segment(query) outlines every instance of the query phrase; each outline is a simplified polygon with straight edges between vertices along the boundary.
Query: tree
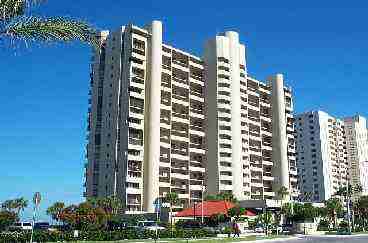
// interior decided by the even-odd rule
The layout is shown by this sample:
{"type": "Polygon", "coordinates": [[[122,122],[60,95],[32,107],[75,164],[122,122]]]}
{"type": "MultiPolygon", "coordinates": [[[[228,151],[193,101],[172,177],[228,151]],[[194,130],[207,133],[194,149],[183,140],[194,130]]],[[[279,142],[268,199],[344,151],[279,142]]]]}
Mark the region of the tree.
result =
{"type": "Polygon", "coordinates": [[[247,209],[237,206],[236,207],[230,208],[227,213],[229,215],[227,216],[233,217],[236,219],[234,220],[239,220],[240,217],[245,214],[246,210],[247,209]]]}
{"type": "Polygon", "coordinates": [[[360,223],[363,230],[365,229],[367,225],[368,213],[368,196],[361,196],[354,204],[354,208],[357,215],[360,223]]]}
{"type": "Polygon", "coordinates": [[[277,192],[277,196],[278,195],[280,199],[281,197],[281,201],[285,200],[286,196],[289,195],[289,191],[288,188],[287,188],[284,186],[282,186],[282,188],[281,186],[277,192]]]}
{"type": "Polygon", "coordinates": [[[114,196],[109,196],[111,197],[101,198],[97,198],[96,202],[97,206],[104,209],[106,213],[110,214],[112,216],[116,216],[121,208],[122,210],[123,204],[122,202],[118,197],[114,196]]]}
{"type": "MultiPolygon", "coordinates": [[[[283,222],[283,203],[287,195],[289,195],[289,189],[284,186],[283,186],[279,188],[276,193],[278,197],[281,201],[281,205],[280,206],[281,210],[280,217],[278,217],[280,220],[280,222],[283,222]]],[[[290,204],[291,208],[291,211],[290,211],[292,214],[292,204],[290,204]]]]}
{"type": "Polygon", "coordinates": [[[206,195],[205,200],[223,201],[226,201],[234,203],[238,203],[238,201],[237,199],[232,193],[228,192],[220,192],[222,193],[214,194],[210,194],[206,195]]]}
{"type": "Polygon", "coordinates": [[[171,235],[173,234],[172,229],[173,225],[172,220],[172,206],[178,203],[179,202],[179,198],[177,193],[173,192],[170,192],[166,194],[164,199],[165,201],[165,202],[169,203],[170,213],[170,223],[171,231],[171,235]]]}
{"type": "Polygon", "coordinates": [[[60,215],[60,221],[77,229],[87,230],[96,229],[100,229],[106,226],[106,224],[109,218],[108,214],[102,208],[98,207],[94,207],[90,202],[84,202],[78,205],[71,205],[63,209],[60,215]]]}
{"type": "Polygon", "coordinates": [[[3,230],[4,230],[8,227],[12,225],[19,220],[19,219],[15,212],[12,212],[4,210],[2,211],[0,211],[0,231],[3,230]]]}
{"type": "Polygon", "coordinates": [[[96,31],[86,23],[82,21],[78,21],[62,17],[43,18],[29,15],[30,11],[29,10],[36,5],[46,2],[46,0],[0,0],[0,39],[6,39],[12,42],[19,40],[27,41],[48,42],[60,41],[67,42],[75,40],[91,43],[97,45],[96,31]]]}
{"type": "Polygon", "coordinates": [[[305,191],[304,196],[303,198],[305,202],[309,202],[312,201],[313,196],[313,192],[306,192],[305,191]]]}
{"type": "Polygon", "coordinates": [[[24,209],[28,207],[28,200],[27,200],[23,197],[19,198],[18,198],[14,200],[15,206],[17,211],[17,215],[19,218],[20,212],[24,212],[24,209]]]}
{"type": "Polygon", "coordinates": [[[11,212],[13,212],[19,217],[21,211],[25,211],[24,210],[28,205],[28,200],[22,197],[14,199],[4,201],[1,205],[2,209],[11,212]]]}
{"type": "Polygon", "coordinates": [[[331,198],[327,200],[325,204],[326,205],[327,215],[332,221],[333,219],[333,227],[336,228],[337,224],[337,215],[338,215],[342,212],[343,208],[343,206],[341,202],[338,198],[331,198]]]}
{"type": "Polygon", "coordinates": [[[48,215],[52,217],[52,219],[58,222],[60,221],[60,216],[62,212],[65,207],[65,204],[62,202],[55,202],[53,205],[48,208],[46,212],[47,214],[48,215]]]}
{"type": "Polygon", "coordinates": [[[16,208],[15,200],[11,199],[12,200],[7,200],[2,203],[1,206],[3,210],[11,212],[15,212],[16,208]]]}

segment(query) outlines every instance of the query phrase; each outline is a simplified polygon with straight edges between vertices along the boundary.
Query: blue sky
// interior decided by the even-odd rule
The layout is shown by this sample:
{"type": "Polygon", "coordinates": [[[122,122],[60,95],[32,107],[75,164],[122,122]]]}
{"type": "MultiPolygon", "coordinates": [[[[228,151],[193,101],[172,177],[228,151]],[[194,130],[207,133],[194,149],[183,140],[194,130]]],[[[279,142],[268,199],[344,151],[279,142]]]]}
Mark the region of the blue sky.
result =
{"type": "MultiPolygon", "coordinates": [[[[204,41],[225,30],[239,31],[241,40],[247,46],[248,70],[251,75],[264,80],[268,75],[280,72],[285,74],[288,84],[293,87],[295,98],[295,108],[297,112],[314,109],[321,109],[338,117],[359,113],[368,117],[368,101],[366,93],[368,89],[368,34],[366,24],[366,14],[368,4],[363,1],[294,1],[233,1],[228,6],[222,1],[116,1],[111,0],[99,1],[94,0],[80,1],[66,0],[62,1],[50,1],[45,5],[35,10],[34,14],[71,16],[88,21],[100,29],[114,29],[129,22],[142,25],[156,19],[164,21],[164,41],[179,48],[201,55],[204,41]]],[[[82,192],[86,118],[88,95],[90,47],[76,43],[67,46],[62,44],[32,45],[28,49],[22,43],[14,50],[8,50],[0,41],[0,80],[1,84],[0,107],[0,202],[6,199],[21,196],[31,199],[34,192],[40,191],[44,199],[41,207],[46,208],[50,203],[59,200],[69,203],[76,203],[82,200],[82,192]]],[[[26,209],[25,218],[29,215],[30,209],[26,209]]]]}

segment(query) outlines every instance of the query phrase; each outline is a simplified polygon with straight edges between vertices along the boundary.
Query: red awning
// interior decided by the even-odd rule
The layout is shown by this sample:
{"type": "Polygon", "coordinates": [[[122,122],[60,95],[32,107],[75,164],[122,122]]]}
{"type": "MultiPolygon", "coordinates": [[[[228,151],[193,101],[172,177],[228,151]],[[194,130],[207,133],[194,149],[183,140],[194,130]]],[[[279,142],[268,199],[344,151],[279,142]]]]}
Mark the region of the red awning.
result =
{"type": "MultiPolygon", "coordinates": [[[[203,204],[203,216],[208,217],[218,214],[227,214],[228,210],[231,208],[235,207],[235,204],[230,202],[224,201],[204,201],[203,204]]],[[[197,204],[193,206],[190,208],[185,209],[177,213],[176,213],[175,217],[188,217],[201,216],[202,214],[202,203],[197,203],[197,204]]],[[[257,214],[252,211],[246,210],[245,216],[254,216],[257,214]]]]}
{"type": "MultiPolygon", "coordinates": [[[[234,207],[235,206],[233,203],[225,201],[204,201],[203,204],[203,216],[209,217],[210,216],[217,214],[226,214],[228,210],[229,209],[234,207]]],[[[189,208],[185,209],[181,211],[176,214],[176,217],[190,217],[202,215],[202,203],[198,203],[189,208]]]]}

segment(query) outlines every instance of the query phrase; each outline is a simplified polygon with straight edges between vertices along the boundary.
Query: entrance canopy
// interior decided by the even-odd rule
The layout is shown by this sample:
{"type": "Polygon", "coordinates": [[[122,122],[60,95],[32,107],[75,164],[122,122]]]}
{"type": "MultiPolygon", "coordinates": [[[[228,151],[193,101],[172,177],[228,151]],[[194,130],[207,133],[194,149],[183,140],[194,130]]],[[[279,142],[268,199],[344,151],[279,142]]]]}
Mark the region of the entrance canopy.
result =
{"type": "MultiPolygon", "coordinates": [[[[236,206],[235,204],[227,201],[204,201],[202,205],[202,203],[198,203],[191,207],[183,210],[177,213],[176,213],[175,217],[189,217],[202,216],[202,207],[203,205],[203,216],[205,217],[209,217],[213,215],[220,214],[227,214],[228,210],[236,206]]],[[[243,216],[254,216],[257,214],[252,211],[248,210],[247,209],[243,216]]]]}

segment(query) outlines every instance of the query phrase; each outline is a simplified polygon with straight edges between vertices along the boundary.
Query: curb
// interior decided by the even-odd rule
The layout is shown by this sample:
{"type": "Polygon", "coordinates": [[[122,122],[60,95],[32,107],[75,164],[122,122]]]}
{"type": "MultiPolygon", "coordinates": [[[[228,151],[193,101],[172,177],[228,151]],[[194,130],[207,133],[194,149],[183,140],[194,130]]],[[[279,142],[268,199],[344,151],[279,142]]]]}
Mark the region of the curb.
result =
{"type": "Polygon", "coordinates": [[[271,239],[261,239],[253,241],[241,241],[237,243],[252,243],[269,242],[286,241],[291,240],[295,240],[300,238],[301,237],[291,236],[293,237],[289,237],[281,238],[283,237],[271,239]]]}

